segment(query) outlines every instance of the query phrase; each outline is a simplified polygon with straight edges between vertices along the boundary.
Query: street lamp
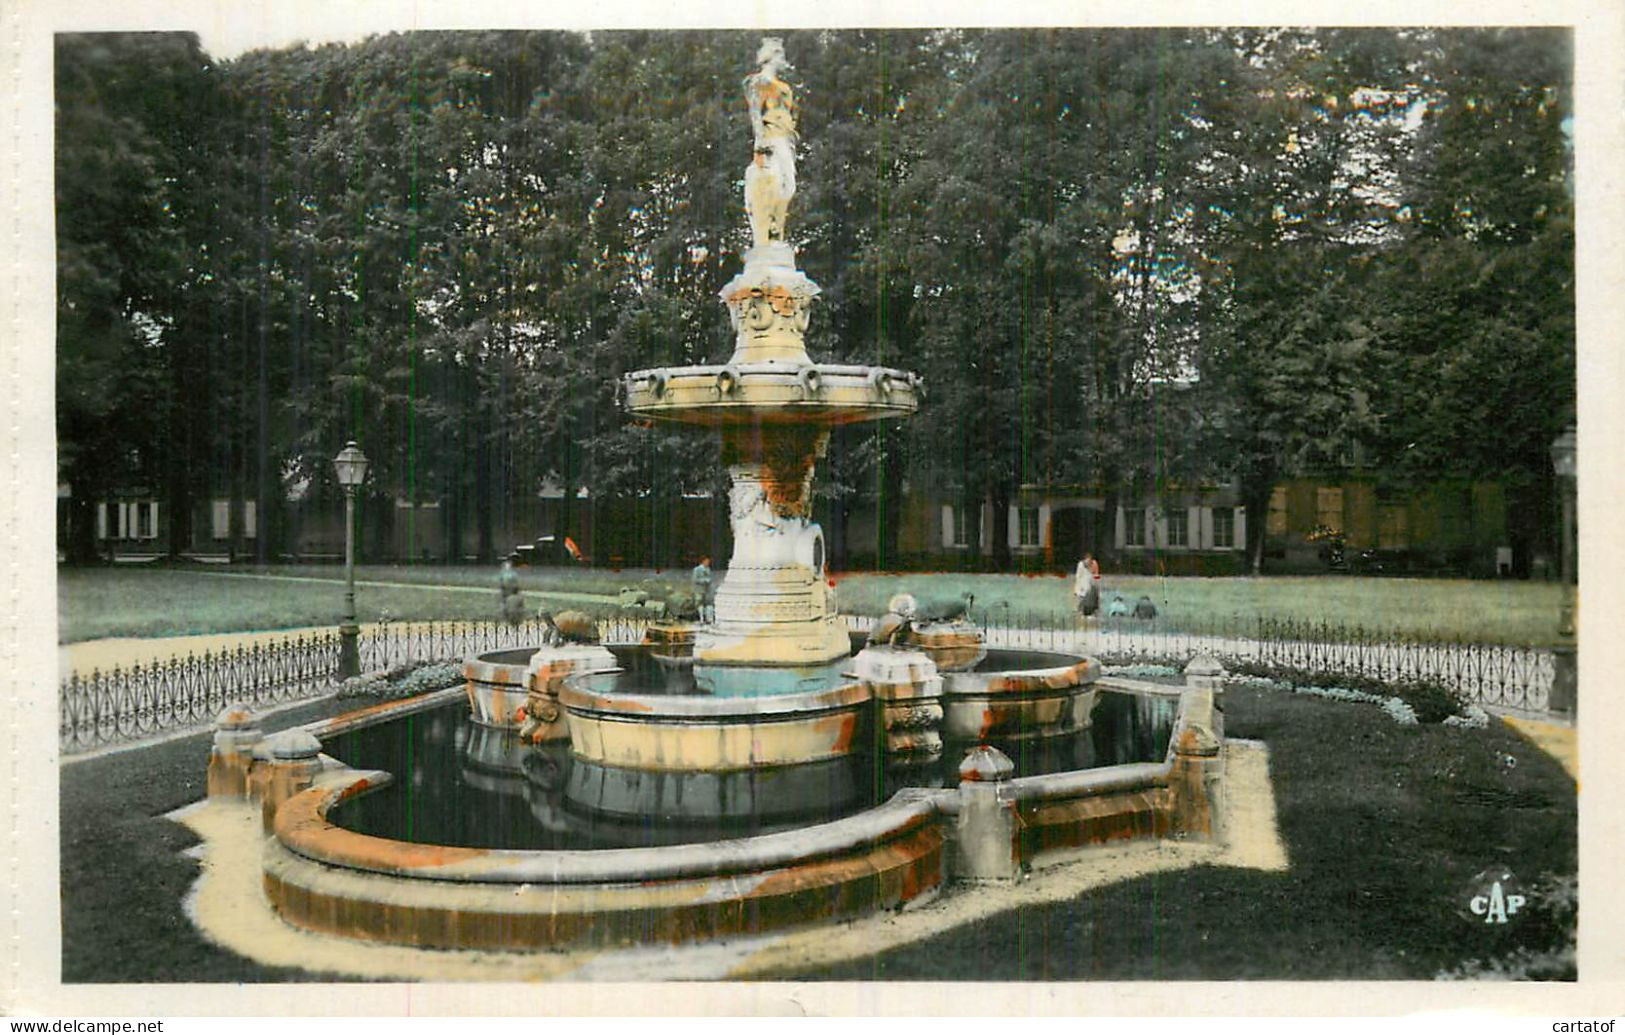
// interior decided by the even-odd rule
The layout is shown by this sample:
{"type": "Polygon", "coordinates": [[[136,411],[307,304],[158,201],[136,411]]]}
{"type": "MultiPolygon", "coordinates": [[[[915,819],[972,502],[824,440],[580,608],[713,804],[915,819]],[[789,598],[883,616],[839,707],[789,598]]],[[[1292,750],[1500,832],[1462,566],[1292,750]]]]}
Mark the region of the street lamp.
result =
{"type": "Polygon", "coordinates": [[[336,477],[345,494],[345,553],[346,575],[345,613],[339,629],[340,639],[339,675],[341,679],[358,676],[360,672],[357,638],[359,630],[356,621],[354,567],[355,540],[354,503],[357,490],[365,478],[368,466],[368,460],[354,441],[349,441],[334,459],[336,477]]]}
{"type": "Polygon", "coordinates": [[[1559,626],[1560,643],[1554,648],[1554,679],[1549,708],[1552,712],[1572,716],[1577,715],[1577,676],[1575,634],[1575,586],[1577,582],[1575,533],[1575,519],[1577,484],[1577,445],[1575,429],[1571,426],[1553,441],[1550,452],[1562,502],[1561,540],[1562,593],[1559,626]]]}

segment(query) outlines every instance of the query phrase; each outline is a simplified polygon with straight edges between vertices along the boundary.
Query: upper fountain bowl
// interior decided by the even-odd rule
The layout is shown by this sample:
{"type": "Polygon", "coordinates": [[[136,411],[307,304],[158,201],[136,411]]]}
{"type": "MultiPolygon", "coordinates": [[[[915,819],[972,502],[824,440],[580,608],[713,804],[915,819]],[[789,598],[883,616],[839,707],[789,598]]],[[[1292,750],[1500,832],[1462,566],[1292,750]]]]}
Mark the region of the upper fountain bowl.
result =
{"type": "Polygon", "coordinates": [[[758,424],[839,425],[907,416],[917,410],[923,391],[923,381],[913,373],[882,367],[773,360],[641,370],[625,375],[623,382],[627,408],[639,417],[715,427],[758,424]]]}

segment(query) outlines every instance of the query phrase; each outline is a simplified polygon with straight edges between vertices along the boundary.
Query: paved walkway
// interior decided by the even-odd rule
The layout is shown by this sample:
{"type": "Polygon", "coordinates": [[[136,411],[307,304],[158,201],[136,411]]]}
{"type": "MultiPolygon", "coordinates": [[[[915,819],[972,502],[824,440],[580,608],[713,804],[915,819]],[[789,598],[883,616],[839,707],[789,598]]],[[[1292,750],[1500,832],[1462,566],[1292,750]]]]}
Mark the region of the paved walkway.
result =
{"type": "MultiPolygon", "coordinates": [[[[494,582],[490,585],[466,585],[451,583],[356,579],[356,587],[368,587],[477,593],[495,596],[497,590],[494,582]]],[[[340,577],[278,575],[256,573],[195,571],[188,574],[227,579],[249,579],[341,585],[346,581],[340,577]]],[[[548,589],[544,590],[523,590],[524,596],[584,602],[615,603],[619,595],[548,589]]]]}
{"type": "Polygon", "coordinates": [[[60,645],[59,650],[59,678],[64,678],[71,673],[85,676],[98,669],[102,671],[182,657],[261,643],[271,643],[333,630],[331,625],[315,628],[144,638],[107,638],[60,645]]]}
{"type": "Polygon", "coordinates": [[[1501,716],[1502,720],[1526,739],[1561,763],[1578,785],[1579,778],[1579,758],[1577,728],[1572,724],[1564,724],[1513,716],[1501,716]]]}

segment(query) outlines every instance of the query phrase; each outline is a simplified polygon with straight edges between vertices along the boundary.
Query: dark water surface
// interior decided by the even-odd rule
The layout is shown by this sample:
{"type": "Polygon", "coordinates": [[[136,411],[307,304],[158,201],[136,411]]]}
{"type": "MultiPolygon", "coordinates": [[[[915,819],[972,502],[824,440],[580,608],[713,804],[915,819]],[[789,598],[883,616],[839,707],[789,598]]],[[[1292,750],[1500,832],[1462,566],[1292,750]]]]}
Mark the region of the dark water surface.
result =
{"type": "MultiPolygon", "coordinates": [[[[619,669],[573,677],[572,685],[587,692],[610,695],[667,696],[697,696],[719,698],[758,697],[831,690],[855,681],[853,657],[846,657],[821,665],[766,668],[756,666],[696,665],[689,658],[678,661],[660,658],[640,647],[610,647],[619,664],[619,669]]],[[[1026,650],[991,649],[973,671],[984,673],[1066,667],[1081,660],[1078,655],[1026,650]]],[[[525,665],[535,649],[527,648],[483,654],[481,659],[503,664],[525,665]]]]}
{"type": "MultiPolygon", "coordinates": [[[[939,763],[902,769],[861,754],[820,763],[725,774],[652,773],[599,766],[572,758],[568,741],[539,746],[522,745],[515,732],[472,723],[464,701],[330,738],[323,750],[355,768],[388,770],[394,782],[333,809],[328,819],[346,829],[393,839],[469,847],[572,850],[681,844],[753,835],[832,821],[878,805],[904,786],[953,786],[959,761],[974,744],[948,742],[939,763]]],[[[995,744],[1015,762],[1018,776],[1163,759],[1170,735],[1178,699],[1100,692],[1091,727],[1075,736],[995,744]]]]}

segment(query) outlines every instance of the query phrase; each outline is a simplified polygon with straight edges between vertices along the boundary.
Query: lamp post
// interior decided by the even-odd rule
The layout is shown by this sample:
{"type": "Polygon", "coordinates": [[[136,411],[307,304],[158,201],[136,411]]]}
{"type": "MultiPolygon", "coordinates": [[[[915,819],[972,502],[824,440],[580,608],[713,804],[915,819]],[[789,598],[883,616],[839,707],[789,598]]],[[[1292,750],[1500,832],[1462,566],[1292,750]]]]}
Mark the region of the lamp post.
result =
{"type": "Polygon", "coordinates": [[[1553,441],[1550,451],[1562,504],[1561,533],[1561,555],[1562,593],[1559,623],[1559,643],[1554,649],[1554,679],[1549,705],[1550,712],[1570,717],[1577,717],[1577,661],[1576,657],[1575,588],[1577,581],[1575,526],[1577,483],[1577,450],[1575,429],[1571,426],[1553,441]]]}
{"type": "Polygon", "coordinates": [[[354,505],[357,490],[367,474],[368,460],[354,441],[349,441],[334,459],[336,477],[345,494],[345,550],[346,578],[345,611],[339,630],[340,642],[339,675],[341,679],[359,675],[360,668],[357,638],[359,630],[356,622],[354,564],[355,541],[354,505]]]}

